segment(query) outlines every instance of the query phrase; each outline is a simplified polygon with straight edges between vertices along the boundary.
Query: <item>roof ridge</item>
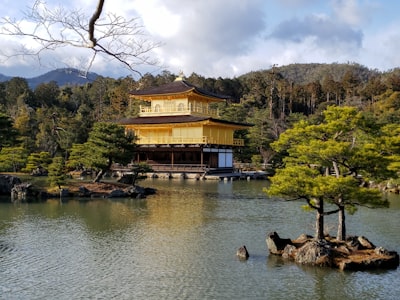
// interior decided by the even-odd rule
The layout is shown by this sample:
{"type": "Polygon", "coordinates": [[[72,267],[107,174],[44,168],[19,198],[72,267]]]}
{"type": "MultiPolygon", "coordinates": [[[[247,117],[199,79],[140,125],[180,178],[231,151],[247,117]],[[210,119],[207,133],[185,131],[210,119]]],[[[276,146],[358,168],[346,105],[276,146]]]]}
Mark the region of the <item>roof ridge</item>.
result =
{"type": "Polygon", "coordinates": [[[195,86],[187,81],[186,80],[182,80],[179,82],[181,82],[187,87],[193,89],[191,90],[196,89],[196,86],[195,86]]]}

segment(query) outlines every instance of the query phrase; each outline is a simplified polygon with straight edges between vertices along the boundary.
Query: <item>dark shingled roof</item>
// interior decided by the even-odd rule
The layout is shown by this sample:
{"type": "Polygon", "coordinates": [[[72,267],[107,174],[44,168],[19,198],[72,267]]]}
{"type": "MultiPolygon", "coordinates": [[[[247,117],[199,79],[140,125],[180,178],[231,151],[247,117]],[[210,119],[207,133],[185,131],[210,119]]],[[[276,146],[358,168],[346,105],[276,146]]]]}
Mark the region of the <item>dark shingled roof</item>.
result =
{"type": "Polygon", "coordinates": [[[176,94],[185,93],[193,91],[198,94],[205,96],[219,99],[224,100],[231,97],[216,94],[206,91],[191,84],[184,80],[175,80],[175,81],[156,87],[143,90],[133,91],[130,93],[134,96],[153,96],[157,95],[176,94]]]}
{"type": "Polygon", "coordinates": [[[146,124],[150,125],[151,124],[180,123],[193,122],[199,122],[209,120],[217,123],[228,124],[239,126],[244,126],[248,127],[253,125],[249,124],[232,122],[224,120],[211,118],[206,116],[197,116],[185,115],[183,116],[163,116],[147,117],[143,117],[129,118],[121,119],[118,123],[122,125],[146,124]]]}
{"type": "Polygon", "coordinates": [[[195,116],[185,115],[183,116],[162,116],[146,117],[126,118],[119,121],[118,123],[122,125],[137,124],[154,124],[175,123],[196,122],[204,121],[205,120],[210,119],[210,117],[197,117],[195,116]]]}

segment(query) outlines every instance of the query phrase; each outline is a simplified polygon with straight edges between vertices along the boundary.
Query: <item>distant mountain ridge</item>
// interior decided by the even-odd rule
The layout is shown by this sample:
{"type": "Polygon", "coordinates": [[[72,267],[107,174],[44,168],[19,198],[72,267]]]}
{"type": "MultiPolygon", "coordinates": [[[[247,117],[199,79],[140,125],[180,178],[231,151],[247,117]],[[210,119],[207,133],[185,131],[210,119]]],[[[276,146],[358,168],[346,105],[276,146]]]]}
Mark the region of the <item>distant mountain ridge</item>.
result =
{"type": "Polygon", "coordinates": [[[249,72],[239,77],[240,78],[245,78],[253,75],[257,73],[263,76],[269,76],[273,73],[279,73],[284,78],[290,82],[303,85],[313,82],[321,82],[325,76],[330,75],[336,81],[341,81],[344,75],[348,72],[356,75],[362,82],[366,82],[372,77],[378,75],[380,71],[368,69],[367,67],[354,63],[296,63],[282,66],[275,66],[270,69],[249,72]]]}
{"type": "MultiPolygon", "coordinates": [[[[60,86],[71,85],[81,85],[92,82],[101,75],[91,72],[84,74],[87,76],[83,76],[81,71],[77,69],[71,68],[60,68],[62,69],[57,69],[38,76],[37,77],[27,78],[20,76],[18,76],[26,79],[30,88],[34,89],[38,85],[42,83],[46,83],[54,81],[60,86]]],[[[0,82],[8,81],[14,77],[11,76],[7,76],[3,74],[0,74],[0,82]]]]}

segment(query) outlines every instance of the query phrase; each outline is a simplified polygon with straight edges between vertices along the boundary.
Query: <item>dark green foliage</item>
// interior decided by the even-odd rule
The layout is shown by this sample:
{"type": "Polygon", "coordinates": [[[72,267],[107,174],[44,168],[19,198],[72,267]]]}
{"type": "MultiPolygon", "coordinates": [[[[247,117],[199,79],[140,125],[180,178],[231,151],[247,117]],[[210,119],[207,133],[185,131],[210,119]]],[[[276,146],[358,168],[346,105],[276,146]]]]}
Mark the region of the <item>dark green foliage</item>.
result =
{"type": "Polygon", "coordinates": [[[298,122],[279,137],[272,145],[275,150],[285,153],[284,164],[271,179],[271,185],[267,192],[271,195],[278,195],[292,198],[306,200],[308,206],[317,210],[318,214],[317,238],[323,238],[323,215],[331,213],[324,210],[324,201],[336,205],[339,216],[337,239],[341,240],[346,237],[344,211],[354,212],[357,205],[370,206],[374,207],[385,206],[389,203],[384,199],[378,190],[368,187],[369,183],[375,179],[381,179],[397,175],[393,173],[389,173],[390,157],[384,154],[381,139],[372,134],[374,130],[370,120],[366,119],[363,114],[353,107],[342,107],[330,106],[324,113],[322,122],[315,124],[305,121],[298,122]]]}
{"type": "Polygon", "coordinates": [[[48,165],[50,164],[52,160],[51,156],[49,152],[34,152],[29,155],[27,159],[27,162],[26,166],[21,170],[24,172],[30,173],[31,172],[38,169],[41,170],[46,170],[48,169],[48,165]]]}
{"type": "Polygon", "coordinates": [[[37,86],[34,91],[34,96],[36,100],[37,105],[41,107],[47,107],[51,106],[58,105],[58,99],[60,92],[59,88],[56,82],[52,81],[48,83],[42,83],[37,86]]]}
{"type": "Polygon", "coordinates": [[[89,134],[89,138],[85,145],[86,150],[86,154],[90,154],[89,162],[91,162],[91,166],[103,169],[104,168],[110,167],[110,161],[123,164],[129,163],[133,157],[135,146],[133,142],[133,136],[124,134],[126,133],[123,127],[114,123],[95,123],[92,130],[89,134]]]}
{"type": "Polygon", "coordinates": [[[69,157],[66,163],[66,167],[71,170],[83,170],[84,168],[85,147],[85,144],[73,144],[72,147],[69,152],[69,157]]]}
{"type": "MultiPolygon", "coordinates": [[[[235,160],[250,162],[253,155],[262,155],[264,162],[281,160],[271,149],[270,143],[276,140],[282,132],[291,127],[295,120],[306,118],[310,123],[317,124],[322,121],[323,111],[330,105],[349,105],[366,112],[380,125],[400,124],[400,96],[400,68],[381,73],[354,63],[348,64],[293,64],[285,66],[274,66],[270,69],[251,72],[236,78],[206,78],[194,72],[184,79],[189,82],[211,92],[227,96],[227,104],[218,105],[220,117],[230,121],[255,124],[249,133],[245,131],[237,131],[234,137],[246,140],[246,147],[235,149],[235,160]]],[[[81,85],[69,85],[59,86],[54,82],[36,82],[34,90],[31,90],[26,79],[16,77],[0,84],[0,121],[7,121],[0,126],[0,143],[8,147],[20,145],[29,153],[48,151],[51,157],[59,155],[67,158],[72,144],[85,144],[95,122],[113,122],[125,117],[133,117],[137,115],[141,102],[130,100],[129,95],[130,90],[144,89],[164,84],[173,81],[177,76],[166,70],[157,75],[146,74],[137,81],[130,77],[115,79],[99,76],[81,85]]],[[[380,134],[376,129],[373,134],[380,134]]]]}
{"type": "Polygon", "coordinates": [[[88,141],[81,146],[75,144],[71,152],[71,160],[66,164],[69,166],[78,167],[82,165],[89,168],[100,171],[95,181],[99,181],[104,174],[111,169],[112,163],[118,163],[124,165],[128,164],[132,159],[134,155],[135,145],[133,136],[129,134],[125,134],[125,128],[114,123],[108,123],[100,122],[94,124],[93,128],[89,135],[88,141]],[[78,157],[82,153],[81,159],[78,157]]]}
{"type": "Polygon", "coordinates": [[[17,132],[13,126],[13,121],[6,115],[0,112],[0,151],[2,147],[3,147],[15,145],[17,136],[17,132]]]}
{"type": "Polygon", "coordinates": [[[57,156],[55,157],[54,157],[51,163],[48,167],[48,180],[50,184],[50,186],[56,186],[60,189],[63,184],[65,184],[66,179],[64,158],[57,156]]]}
{"type": "Polygon", "coordinates": [[[150,165],[149,165],[146,163],[138,163],[140,164],[135,164],[131,166],[131,173],[132,171],[131,180],[132,178],[131,183],[134,186],[136,184],[137,180],[139,180],[141,175],[146,174],[144,173],[152,172],[153,170],[150,165]]]}
{"type": "Polygon", "coordinates": [[[17,147],[3,147],[0,151],[0,172],[18,172],[20,171],[22,167],[26,165],[27,157],[27,153],[26,149],[21,146],[17,147]]]}

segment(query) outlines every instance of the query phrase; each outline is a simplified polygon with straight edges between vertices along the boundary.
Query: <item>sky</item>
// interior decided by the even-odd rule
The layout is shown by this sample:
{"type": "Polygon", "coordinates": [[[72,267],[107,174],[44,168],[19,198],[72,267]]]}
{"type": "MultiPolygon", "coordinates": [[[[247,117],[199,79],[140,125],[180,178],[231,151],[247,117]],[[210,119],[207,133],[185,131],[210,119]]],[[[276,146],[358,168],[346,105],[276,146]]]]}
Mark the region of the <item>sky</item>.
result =
{"type": "MultiPolygon", "coordinates": [[[[159,62],[159,67],[137,66],[138,71],[155,75],[163,69],[175,74],[182,72],[186,77],[194,73],[206,77],[219,78],[234,78],[249,72],[297,63],[357,63],[372,69],[386,71],[400,66],[400,19],[398,15],[400,8],[400,1],[396,0],[189,0],[106,0],[103,14],[112,13],[128,18],[137,18],[150,39],[161,44],[151,53],[159,62]]],[[[80,68],[88,59],[89,49],[65,47],[55,50],[42,52],[41,64],[26,57],[8,59],[0,58],[0,73],[9,76],[33,77],[44,73],[55,68],[72,67],[80,68]]],[[[121,63],[111,62],[99,57],[94,61],[90,70],[104,76],[117,78],[135,74],[125,68],[121,63]]],[[[67,1],[53,0],[46,0],[47,7],[52,8],[60,5],[71,11],[78,10],[90,17],[97,4],[97,0],[71,0],[67,1]]],[[[2,0],[3,4],[0,8],[0,17],[21,18],[23,13],[36,1],[26,0],[2,0]]],[[[0,53],[11,53],[19,44],[30,45],[34,42],[27,38],[21,39],[0,36],[0,53]]],[[[34,28],[34,24],[25,22],[26,28],[34,28]]]]}

